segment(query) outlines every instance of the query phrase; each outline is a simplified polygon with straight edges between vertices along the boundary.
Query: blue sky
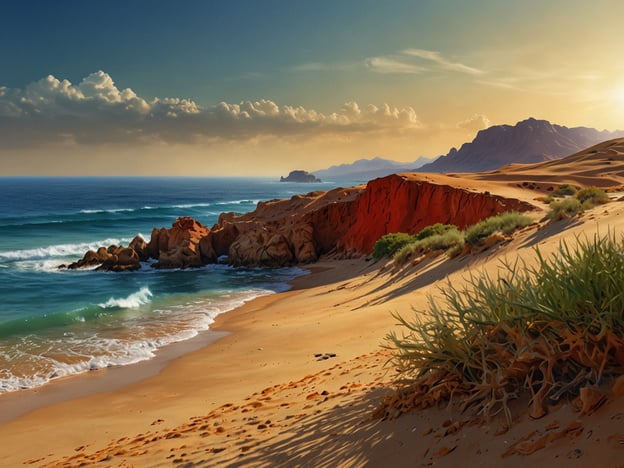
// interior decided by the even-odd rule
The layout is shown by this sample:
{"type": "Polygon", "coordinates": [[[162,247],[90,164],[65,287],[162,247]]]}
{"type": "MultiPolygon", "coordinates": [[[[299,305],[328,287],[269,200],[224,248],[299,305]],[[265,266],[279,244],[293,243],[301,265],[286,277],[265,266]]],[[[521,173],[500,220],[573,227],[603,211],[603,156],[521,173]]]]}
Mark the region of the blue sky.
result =
{"type": "Polygon", "coordinates": [[[263,172],[282,173],[296,160],[308,170],[375,155],[409,162],[422,155],[435,156],[472,139],[477,130],[492,124],[511,123],[533,116],[569,126],[583,125],[610,129],[623,128],[624,88],[620,18],[624,17],[624,2],[609,0],[494,1],[425,0],[215,1],[50,1],[2,1],[0,5],[0,169],[4,173],[73,173],[99,173],[110,168],[110,158],[133,155],[141,161],[123,170],[137,174],[157,172],[155,163],[173,152],[188,165],[201,165],[207,173],[238,174],[263,172]]]}

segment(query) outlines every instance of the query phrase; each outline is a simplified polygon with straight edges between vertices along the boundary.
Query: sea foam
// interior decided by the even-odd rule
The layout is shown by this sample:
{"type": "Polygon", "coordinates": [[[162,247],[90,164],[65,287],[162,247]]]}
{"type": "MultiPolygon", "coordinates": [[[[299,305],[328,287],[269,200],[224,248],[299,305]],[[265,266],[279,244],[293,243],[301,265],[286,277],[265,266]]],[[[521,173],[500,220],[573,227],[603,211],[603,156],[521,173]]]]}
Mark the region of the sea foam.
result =
{"type": "Polygon", "coordinates": [[[143,287],[138,291],[132,294],[125,298],[110,298],[107,302],[98,304],[102,308],[137,308],[141,306],[150,302],[153,295],[148,287],[143,287]]]}
{"type": "Polygon", "coordinates": [[[0,252],[0,261],[35,260],[40,259],[64,257],[82,255],[89,250],[96,250],[102,246],[117,245],[130,242],[133,239],[114,239],[111,238],[87,243],[66,244],[62,244],[30,249],[26,249],[11,251],[0,252]]]}

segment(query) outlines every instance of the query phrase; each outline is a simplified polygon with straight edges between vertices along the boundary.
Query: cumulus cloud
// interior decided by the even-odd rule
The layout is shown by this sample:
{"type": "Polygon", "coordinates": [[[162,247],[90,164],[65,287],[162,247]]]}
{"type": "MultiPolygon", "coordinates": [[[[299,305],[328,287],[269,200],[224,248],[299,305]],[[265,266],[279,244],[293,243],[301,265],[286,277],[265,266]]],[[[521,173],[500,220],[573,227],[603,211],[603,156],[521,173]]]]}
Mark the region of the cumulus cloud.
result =
{"type": "Polygon", "coordinates": [[[0,88],[0,147],[32,146],[60,141],[71,141],[83,144],[112,143],[139,143],[153,141],[182,143],[195,141],[199,138],[230,140],[271,136],[281,138],[364,132],[401,132],[420,129],[422,125],[412,107],[399,108],[385,104],[381,106],[369,105],[362,108],[355,102],[348,102],[334,112],[324,113],[299,106],[281,105],[266,99],[236,103],[222,102],[214,106],[202,107],[190,99],[174,98],[155,98],[147,101],[129,88],[119,90],[108,73],[99,71],[89,75],[76,85],[67,80],[60,80],[51,75],[28,85],[23,89],[0,88]]]}
{"type": "Polygon", "coordinates": [[[413,48],[409,48],[401,51],[397,54],[367,58],[366,63],[367,67],[374,71],[382,73],[413,74],[418,74],[437,69],[443,69],[456,72],[473,75],[480,75],[484,73],[482,70],[452,60],[445,57],[439,52],[413,48]],[[417,59],[419,63],[414,63],[414,59],[417,59]]]}
{"type": "Polygon", "coordinates": [[[474,131],[485,129],[491,126],[491,122],[485,115],[479,114],[474,114],[474,115],[458,123],[457,122],[457,127],[463,129],[474,131]]]}

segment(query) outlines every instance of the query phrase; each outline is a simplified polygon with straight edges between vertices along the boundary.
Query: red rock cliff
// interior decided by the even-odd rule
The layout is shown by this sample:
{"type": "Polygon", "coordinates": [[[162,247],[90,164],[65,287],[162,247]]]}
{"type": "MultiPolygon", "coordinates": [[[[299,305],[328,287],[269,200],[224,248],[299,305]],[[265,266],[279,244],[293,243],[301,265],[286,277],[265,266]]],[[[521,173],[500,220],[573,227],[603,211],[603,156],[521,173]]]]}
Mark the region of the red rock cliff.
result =
{"type": "Polygon", "coordinates": [[[73,268],[100,263],[114,254],[107,269],[139,268],[139,261],[149,257],[158,259],[157,267],[166,268],[197,267],[207,263],[216,262],[220,256],[227,255],[232,265],[267,266],[272,267],[313,262],[321,255],[330,254],[340,257],[370,254],[376,241],[385,234],[396,232],[416,233],[426,226],[437,222],[453,224],[463,228],[487,217],[505,211],[525,211],[533,209],[532,205],[518,200],[505,198],[487,193],[476,193],[466,189],[430,183],[417,175],[399,174],[376,179],[363,186],[297,195],[289,199],[260,202],[255,211],[238,216],[232,213],[223,213],[211,230],[190,218],[179,218],[170,229],[154,229],[150,244],[135,242],[128,248],[117,251],[88,252],[82,260],[68,267],[73,268]]]}
{"type": "Polygon", "coordinates": [[[405,176],[396,174],[369,182],[364,193],[356,200],[352,226],[338,241],[339,249],[348,252],[357,252],[370,253],[376,241],[384,234],[399,232],[416,233],[426,226],[436,223],[454,224],[462,229],[492,215],[507,211],[526,211],[534,208],[530,205],[521,201],[484,193],[477,193],[445,185],[438,185],[418,180],[411,180],[405,176]]]}
{"type": "Polygon", "coordinates": [[[299,195],[287,200],[276,200],[259,204],[255,211],[241,216],[225,213],[202,242],[202,252],[210,251],[213,260],[220,255],[228,255],[234,265],[259,265],[272,266],[313,261],[323,254],[346,256],[369,254],[377,240],[384,234],[395,232],[415,233],[426,226],[437,222],[456,224],[460,229],[495,214],[510,210],[525,211],[533,209],[531,204],[486,193],[478,193],[445,185],[438,185],[405,175],[393,175],[371,181],[365,186],[299,195]]]}

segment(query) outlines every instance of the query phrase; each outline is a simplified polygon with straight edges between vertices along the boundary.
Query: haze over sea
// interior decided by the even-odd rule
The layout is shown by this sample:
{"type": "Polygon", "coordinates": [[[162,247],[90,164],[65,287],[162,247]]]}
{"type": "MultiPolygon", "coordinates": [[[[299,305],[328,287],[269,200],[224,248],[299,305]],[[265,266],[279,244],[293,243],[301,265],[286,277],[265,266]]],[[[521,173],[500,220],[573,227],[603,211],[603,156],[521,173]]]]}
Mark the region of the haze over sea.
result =
{"type": "Polygon", "coordinates": [[[286,289],[286,282],[305,271],[297,268],[267,269],[237,269],[222,265],[211,265],[198,269],[175,271],[156,270],[146,263],[137,272],[107,273],[90,270],[58,270],[58,265],[77,260],[89,249],[129,242],[138,233],[148,241],[153,227],[169,227],[178,216],[191,216],[210,228],[222,212],[246,212],[254,209],[258,201],[290,197],[297,193],[351,184],[358,181],[325,182],[311,185],[279,182],[266,178],[0,178],[0,350],[0,393],[41,385],[54,378],[109,366],[130,364],[153,357],[157,349],[170,343],[191,338],[209,327],[215,316],[255,297],[286,289]]]}

